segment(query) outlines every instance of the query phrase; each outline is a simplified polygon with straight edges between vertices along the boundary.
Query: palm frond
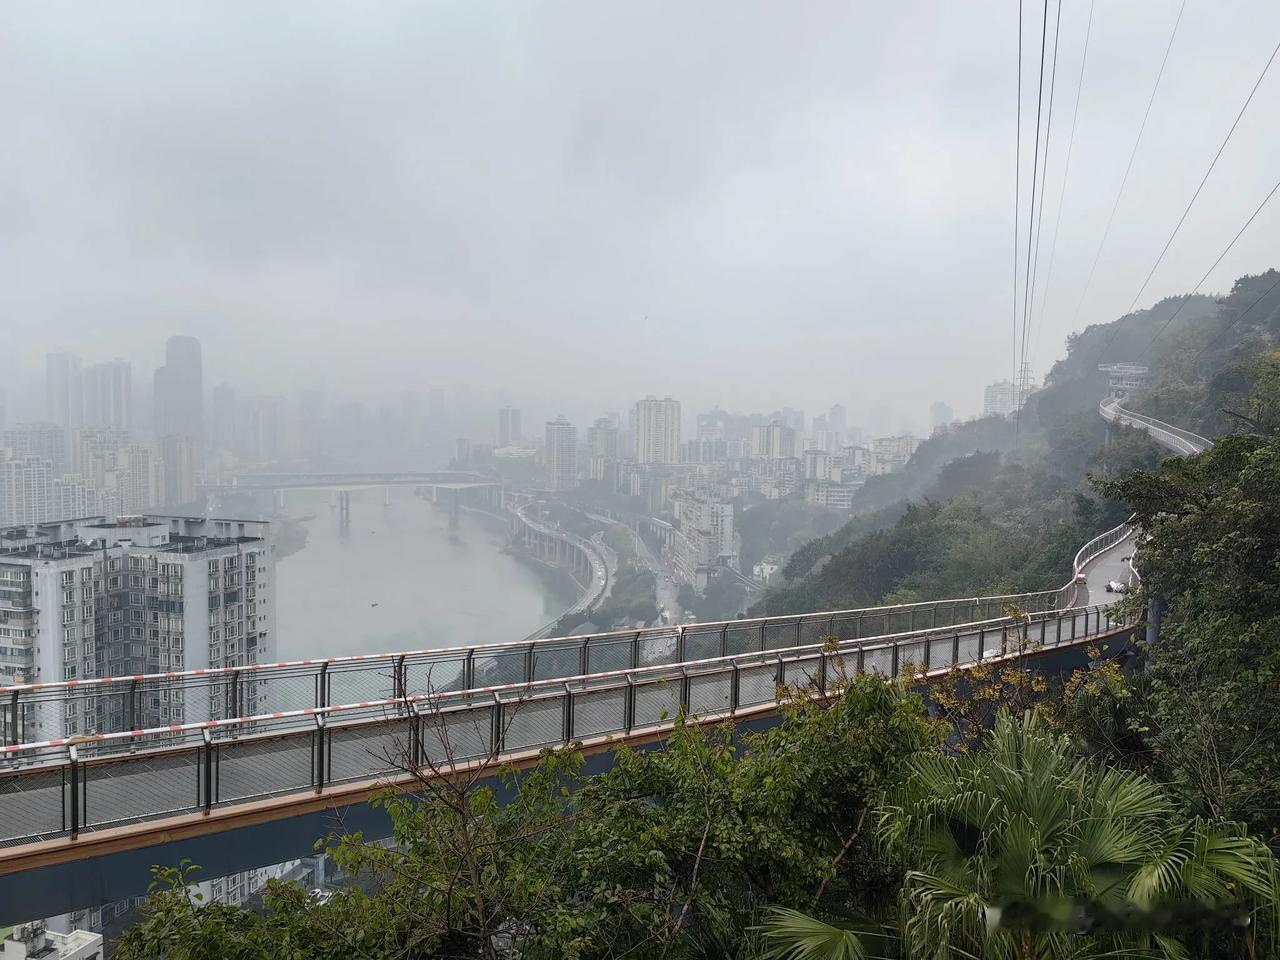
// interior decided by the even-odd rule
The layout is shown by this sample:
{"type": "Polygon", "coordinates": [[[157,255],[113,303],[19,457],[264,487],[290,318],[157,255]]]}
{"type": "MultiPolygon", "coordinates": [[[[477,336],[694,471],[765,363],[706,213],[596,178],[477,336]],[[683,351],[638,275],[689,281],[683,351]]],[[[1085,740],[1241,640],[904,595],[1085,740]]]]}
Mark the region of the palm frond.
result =
{"type": "Polygon", "coordinates": [[[762,960],[893,960],[897,953],[885,951],[890,945],[888,936],[872,928],[856,928],[837,926],[789,908],[773,907],[761,928],[769,945],[762,955],[762,960]]]}

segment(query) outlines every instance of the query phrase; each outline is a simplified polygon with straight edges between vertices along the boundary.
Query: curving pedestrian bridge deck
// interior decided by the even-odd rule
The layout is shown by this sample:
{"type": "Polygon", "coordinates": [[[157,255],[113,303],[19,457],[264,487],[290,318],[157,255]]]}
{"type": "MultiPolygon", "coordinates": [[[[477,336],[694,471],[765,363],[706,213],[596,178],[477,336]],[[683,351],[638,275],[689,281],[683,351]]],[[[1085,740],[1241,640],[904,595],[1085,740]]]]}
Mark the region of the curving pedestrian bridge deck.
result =
{"type": "MultiPolygon", "coordinates": [[[[541,640],[74,682],[0,688],[10,742],[0,746],[0,922],[9,922],[142,892],[149,863],[169,861],[163,845],[182,843],[180,854],[240,870],[301,855],[345,811],[344,827],[357,830],[367,818],[369,792],[387,785],[409,787],[419,775],[474,773],[534,762],[543,748],[575,744],[591,757],[605,758],[620,742],[639,747],[662,740],[682,714],[698,724],[733,719],[747,726],[771,722],[782,699],[794,695],[826,696],[845,678],[864,673],[921,679],[983,663],[1029,656],[1068,667],[1087,661],[1086,651],[1101,645],[1116,650],[1133,634],[1135,620],[1108,605],[1107,580],[1130,578],[1135,529],[1126,522],[1090,541],[1075,555],[1069,581],[1056,591],[970,598],[541,640]],[[91,735],[33,737],[72,713],[122,720],[91,735]],[[164,706],[181,708],[183,723],[147,723],[164,706]]],[[[1114,422],[1136,415],[1104,402],[1103,417],[1114,422]]],[[[1169,430],[1170,444],[1193,442],[1169,430]]]]}

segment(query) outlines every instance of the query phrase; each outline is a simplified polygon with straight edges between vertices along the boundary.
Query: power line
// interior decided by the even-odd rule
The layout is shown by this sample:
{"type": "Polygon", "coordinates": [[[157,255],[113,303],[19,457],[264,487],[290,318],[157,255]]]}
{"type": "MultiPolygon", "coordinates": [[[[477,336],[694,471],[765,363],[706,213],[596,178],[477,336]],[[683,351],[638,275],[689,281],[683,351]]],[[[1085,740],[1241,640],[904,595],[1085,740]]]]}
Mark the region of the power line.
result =
{"type": "Polygon", "coordinates": [[[1018,0],[1017,109],[1017,115],[1015,139],[1015,204],[1012,277],[1013,334],[1012,347],[1014,382],[1017,378],[1019,319],[1017,296],[1018,255],[1020,222],[1020,166],[1021,144],[1022,70],[1023,0],[1018,0]]]}
{"type": "Polygon", "coordinates": [[[1176,19],[1150,96],[1122,178],[1121,184],[1106,225],[1072,321],[1072,327],[1074,328],[1086,298],[1099,261],[1127,183],[1149,116],[1155,98],[1186,6],[1186,0],[1183,0],[1176,19]]]}
{"type": "MultiPolygon", "coordinates": [[[[1041,44],[1038,89],[1038,98],[1033,159],[1032,185],[1028,227],[1028,240],[1025,266],[1023,316],[1023,339],[1025,343],[1026,328],[1025,319],[1027,312],[1032,252],[1032,239],[1034,231],[1036,187],[1039,158],[1040,128],[1041,112],[1043,104],[1043,80],[1047,26],[1048,0],[1044,0],[1042,22],[1042,40],[1041,44]]],[[[1020,419],[1020,393],[1018,385],[1020,381],[1021,369],[1015,371],[1014,398],[1018,408],[1015,418],[1015,450],[1017,445],[1020,419]]]]}
{"type": "Polygon", "coordinates": [[[1205,273],[1192,291],[1184,297],[1183,301],[1158,330],[1151,340],[1135,360],[1140,360],[1180,313],[1189,301],[1198,293],[1200,288],[1208,277],[1232,248],[1257,216],[1280,188],[1279,179],[1252,214],[1211,266],[1205,273]]]}
{"type": "Polygon", "coordinates": [[[1058,0],[1055,27],[1055,44],[1052,63],[1049,105],[1045,128],[1045,161],[1041,178],[1039,208],[1039,215],[1036,222],[1035,251],[1031,272],[1029,307],[1024,316],[1024,320],[1020,376],[1026,369],[1030,348],[1031,332],[1034,326],[1032,322],[1035,304],[1035,296],[1043,219],[1044,194],[1046,189],[1049,164],[1052,120],[1056,87],[1056,69],[1059,45],[1062,3],[1058,0]]]}
{"type": "Polygon", "coordinates": [[[1278,42],[1244,102],[1200,182],[1156,260],[1124,314],[1130,313],[1145,290],[1154,273],[1160,264],[1202,190],[1244,114],[1280,50],[1280,42],[1278,42]]]}
{"type": "Polygon", "coordinates": [[[1219,341],[1247,315],[1280,286],[1280,277],[1267,290],[1256,299],[1230,323],[1201,348],[1193,358],[1192,363],[1196,362],[1205,352],[1219,341]]]}
{"type": "Polygon", "coordinates": [[[1061,187],[1045,284],[1042,299],[1039,324],[1035,329],[1035,342],[1038,343],[1039,331],[1044,327],[1044,317],[1047,307],[1056,256],[1056,249],[1064,205],[1074,141],[1090,39],[1095,0],[1091,0],[1087,23],[1073,116],[1069,137],[1061,187]]]}

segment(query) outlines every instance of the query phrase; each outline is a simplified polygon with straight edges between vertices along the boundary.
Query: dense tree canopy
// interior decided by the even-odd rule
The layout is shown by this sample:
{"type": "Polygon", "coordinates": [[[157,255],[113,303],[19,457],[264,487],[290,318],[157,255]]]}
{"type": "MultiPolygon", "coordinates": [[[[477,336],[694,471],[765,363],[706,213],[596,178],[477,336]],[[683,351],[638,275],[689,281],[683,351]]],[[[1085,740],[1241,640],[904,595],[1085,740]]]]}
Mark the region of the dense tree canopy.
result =
{"type": "Polygon", "coordinates": [[[1246,405],[1247,431],[1219,439],[1211,449],[1196,457],[1164,461],[1156,471],[1140,472],[1102,486],[1136,512],[1146,534],[1138,554],[1146,592],[1166,606],[1158,645],[1151,650],[1150,691],[1145,701],[1152,745],[1162,762],[1204,812],[1246,820],[1275,836],[1280,829],[1280,437],[1274,417],[1280,406],[1280,354],[1272,354],[1258,362],[1253,375],[1257,385],[1246,405]]]}

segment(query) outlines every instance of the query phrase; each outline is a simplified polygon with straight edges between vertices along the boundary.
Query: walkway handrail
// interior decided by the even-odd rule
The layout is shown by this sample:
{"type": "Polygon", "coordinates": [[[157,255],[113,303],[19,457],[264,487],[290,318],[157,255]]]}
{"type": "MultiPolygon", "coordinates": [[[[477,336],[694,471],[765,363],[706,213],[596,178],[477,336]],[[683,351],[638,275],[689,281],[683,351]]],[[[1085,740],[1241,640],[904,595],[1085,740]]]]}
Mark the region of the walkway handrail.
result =
{"type": "Polygon", "coordinates": [[[836,652],[928,641],[940,637],[949,638],[962,632],[982,637],[1015,628],[1105,611],[1108,605],[1094,605],[1014,617],[1004,616],[983,621],[956,625],[959,629],[929,628],[854,640],[843,640],[834,645],[821,642],[792,647],[657,664],[562,677],[481,686],[459,690],[442,690],[376,700],[305,708],[56,739],[0,747],[0,757],[52,748],[144,740],[206,730],[230,729],[295,717],[336,716],[365,710],[414,704],[432,704],[440,709],[481,698],[489,701],[492,695],[518,691],[533,694],[543,690],[554,690],[569,685],[585,685],[588,692],[611,688],[604,681],[645,682],[655,677],[668,678],[675,672],[696,671],[736,664],[754,665],[783,658],[800,658],[822,651],[836,652]]]}
{"type": "Polygon", "coordinates": [[[1213,441],[1207,438],[1140,413],[1129,410],[1121,406],[1121,397],[1111,397],[1101,401],[1099,408],[1101,416],[1109,422],[1131,421],[1136,425],[1140,425],[1156,440],[1177,453],[1195,455],[1212,446],[1213,441]]]}
{"type": "Polygon", "coordinates": [[[791,649],[593,673],[587,675],[301,710],[23,745],[19,750],[31,764],[0,771],[0,846],[15,846],[181,815],[209,815],[213,809],[289,795],[321,794],[329,786],[378,782],[414,770],[447,770],[462,764],[494,765],[573,743],[602,743],[671,729],[682,714],[705,721],[771,711],[796,688],[826,696],[846,677],[869,674],[916,679],[990,660],[1099,640],[1128,630],[1131,622],[1115,620],[1110,609],[1095,606],[992,621],[943,631],[926,629],[869,640],[815,643],[791,649]],[[311,723],[278,727],[301,718],[311,723]]]}
{"type": "Polygon", "coordinates": [[[698,622],[676,626],[643,628],[551,637],[536,640],[504,641],[487,644],[421,648],[401,651],[314,658],[213,668],[197,668],[189,670],[0,686],[0,698],[11,698],[14,693],[70,691],[88,687],[98,688],[97,695],[103,695],[102,687],[127,686],[136,682],[227,677],[240,673],[251,679],[261,679],[255,675],[267,670],[369,663],[376,661],[389,663],[402,658],[472,653],[493,656],[506,652],[562,644],[576,644],[586,641],[617,640],[634,636],[671,636],[676,633],[746,627],[790,625],[809,618],[824,619],[855,616],[878,617],[946,607],[996,609],[1056,597],[1058,589],[1027,593],[924,601],[902,604],[833,610],[804,614],[779,615],[738,620],[698,622]]]}

